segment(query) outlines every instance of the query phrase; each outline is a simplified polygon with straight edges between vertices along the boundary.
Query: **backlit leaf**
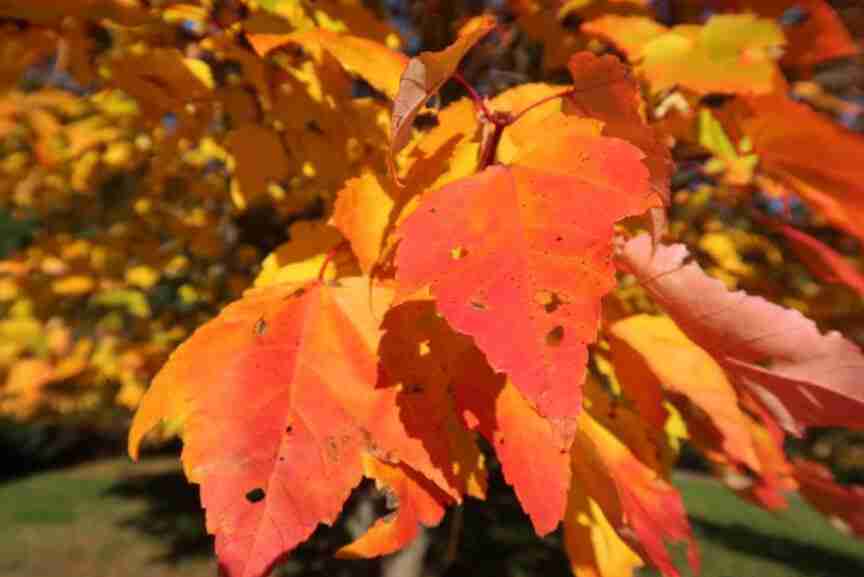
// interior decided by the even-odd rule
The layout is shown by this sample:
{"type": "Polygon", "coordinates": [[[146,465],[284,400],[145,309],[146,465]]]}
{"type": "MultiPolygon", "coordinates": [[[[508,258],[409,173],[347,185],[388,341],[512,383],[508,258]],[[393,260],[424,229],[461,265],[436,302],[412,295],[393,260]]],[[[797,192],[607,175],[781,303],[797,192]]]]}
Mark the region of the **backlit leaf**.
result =
{"type": "Polygon", "coordinates": [[[476,175],[453,182],[424,196],[418,209],[398,228],[397,280],[404,295],[430,285],[441,312],[455,330],[473,336],[495,370],[505,373],[544,417],[557,419],[565,437],[582,405],[578,389],[584,377],[588,343],[594,340],[600,315],[599,300],[613,285],[611,245],[612,223],[626,216],[638,214],[660,203],[651,191],[641,153],[626,141],[596,136],[596,125],[560,116],[548,123],[542,142],[523,150],[511,166],[493,166],[476,175]]]}
{"type": "MultiPolygon", "coordinates": [[[[217,553],[224,571],[230,576],[257,577],[266,573],[275,560],[307,538],[319,523],[332,523],[363,474],[363,454],[433,473],[437,470],[419,439],[410,437],[398,417],[394,388],[376,388],[379,331],[368,300],[367,280],[353,279],[338,286],[312,285],[281,285],[250,292],[197,332],[173,354],[146,394],[130,432],[130,453],[136,457],[141,437],[161,419],[179,416],[166,411],[185,412],[183,463],[189,480],[201,485],[202,504],[207,511],[207,530],[216,535],[217,553]],[[217,419],[221,426],[211,427],[212,419],[217,419]]],[[[378,291],[373,309],[385,305],[388,295],[378,291]]]]}

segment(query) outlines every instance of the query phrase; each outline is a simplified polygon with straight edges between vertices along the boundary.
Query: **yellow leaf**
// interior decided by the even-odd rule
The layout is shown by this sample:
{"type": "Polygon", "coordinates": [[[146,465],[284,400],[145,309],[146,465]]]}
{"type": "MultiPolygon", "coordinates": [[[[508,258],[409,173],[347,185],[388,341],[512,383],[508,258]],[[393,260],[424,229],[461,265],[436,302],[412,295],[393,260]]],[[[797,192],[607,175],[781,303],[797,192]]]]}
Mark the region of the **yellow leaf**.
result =
{"type": "MultiPolygon", "coordinates": [[[[318,221],[297,221],[291,225],[290,232],[291,240],[277,248],[274,252],[267,256],[262,264],[262,269],[254,283],[255,288],[284,283],[302,283],[316,279],[328,253],[343,241],[342,236],[336,228],[318,221]]],[[[343,258],[332,263],[327,269],[325,278],[335,279],[341,266],[344,270],[346,263],[343,258]]]]}
{"type": "Polygon", "coordinates": [[[144,289],[148,289],[157,283],[160,277],[160,273],[151,267],[144,265],[139,265],[127,269],[125,274],[126,282],[132,286],[144,289]]]}
{"type": "Polygon", "coordinates": [[[95,288],[95,282],[93,278],[87,275],[71,275],[55,281],[52,284],[52,289],[56,294],[66,296],[78,296],[92,292],[95,288]]]}

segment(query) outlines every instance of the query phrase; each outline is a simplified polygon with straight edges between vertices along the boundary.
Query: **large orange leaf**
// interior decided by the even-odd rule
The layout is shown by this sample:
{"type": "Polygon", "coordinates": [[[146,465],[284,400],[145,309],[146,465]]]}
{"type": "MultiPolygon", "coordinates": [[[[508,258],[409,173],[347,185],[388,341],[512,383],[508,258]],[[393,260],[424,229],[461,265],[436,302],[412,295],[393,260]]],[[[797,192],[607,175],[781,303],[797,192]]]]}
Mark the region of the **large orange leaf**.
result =
{"type": "MultiPolygon", "coordinates": [[[[229,576],[257,577],[265,574],[276,560],[309,536],[319,523],[333,523],[350,492],[362,478],[364,455],[421,473],[457,500],[461,497],[458,488],[451,486],[444,472],[457,459],[448,455],[438,464],[425,446],[441,433],[436,429],[412,430],[399,417],[397,387],[376,385],[378,377],[377,351],[380,334],[373,311],[381,311],[389,299],[388,291],[377,291],[370,308],[367,278],[341,280],[339,285],[279,285],[252,291],[205,325],[175,351],[146,394],[130,431],[130,453],[136,458],[141,437],[161,419],[185,414],[183,462],[189,480],[199,484],[209,532],[216,534],[216,546],[221,565],[229,576]]],[[[394,491],[406,495],[425,513],[405,515],[429,523],[437,518],[429,506],[429,494],[400,480],[394,491]]],[[[393,538],[368,547],[367,552],[399,549],[413,534],[402,529],[386,533],[393,538]]],[[[378,469],[377,481],[397,478],[378,469]]]]}
{"type": "Polygon", "coordinates": [[[663,307],[687,336],[713,356],[735,383],[749,391],[765,405],[788,431],[799,434],[806,426],[864,426],[864,386],[864,357],[858,347],[835,332],[822,335],[816,325],[795,310],[785,309],[761,298],[730,291],[719,281],[708,277],[697,264],[683,264],[688,254],[684,245],[661,246],[652,251],[651,239],[642,234],[628,242],[620,255],[619,264],[625,270],[634,274],[655,301],[663,307]]]}
{"type": "Polygon", "coordinates": [[[651,191],[642,153],[626,141],[596,136],[596,124],[558,115],[545,125],[541,143],[523,148],[511,166],[492,166],[474,176],[453,182],[424,196],[418,208],[398,228],[397,278],[403,295],[430,286],[440,311],[457,331],[472,336],[495,370],[505,373],[544,417],[553,418],[566,438],[581,407],[579,387],[584,378],[588,344],[595,339],[600,311],[600,298],[614,286],[611,252],[612,224],[621,218],[641,213],[660,202],[651,191]]]}

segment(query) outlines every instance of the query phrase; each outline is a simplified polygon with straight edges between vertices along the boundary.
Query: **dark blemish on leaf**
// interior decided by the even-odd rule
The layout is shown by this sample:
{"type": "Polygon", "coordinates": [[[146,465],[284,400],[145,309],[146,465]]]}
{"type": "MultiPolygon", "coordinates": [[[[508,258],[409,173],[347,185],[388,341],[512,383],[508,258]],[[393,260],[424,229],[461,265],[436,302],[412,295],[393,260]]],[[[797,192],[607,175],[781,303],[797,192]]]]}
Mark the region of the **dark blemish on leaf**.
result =
{"type": "Polygon", "coordinates": [[[425,113],[423,114],[419,114],[415,117],[414,124],[415,128],[422,130],[427,130],[435,127],[440,124],[437,115],[425,113]]]}
{"type": "Polygon", "coordinates": [[[711,108],[718,108],[722,106],[731,99],[731,96],[720,94],[712,93],[704,96],[700,99],[700,103],[706,107],[711,108]]]}
{"type": "Polygon", "coordinates": [[[425,392],[424,391],[424,387],[420,384],[415,384],[409,384],[407,387],[407,392],[416,394],[425,392]]]}
{"type": "Polygon", "coordinates": [[[331,462],[335,463],[339,461],[339,447],[335,438],[331,436],[328,436],[325,441],[325,447],[327,455],[327,459],[331,462]]]}
{"type": "Polygon", "coordinates": [[[554,313],[563,304],[565,304],[565,301],[561,299],[557,293],[546,290],[540,290],[535,293],[535,302],[544,308],[545,312],[550,313],[554,313]]]}
{"type": "Polygon", "coordinates": [[[263,318],[259,318],[256,322],[254,326],[254,334],[257,336],[263,336],[266,332],[268,327],[267,323],[263,318]]]}
{"type": "Polygon", "coordinates": [[[559,325],[550,330],[546,337],[546,346],[556,347],[560,345],[563,340],[564,336],[564,330],[563,326],[559,325]]]}
{"type": "Polygon", "coordinates": [[[437,213],[437,209],[435,208],[431,208],[430,207],[429,212],[433,214],[437,213]]]}
{"type": "Polygon", "coordinates": [[[488,309],[487,308],[486,305],[480,302],[475,301],[471,301],[470,306],[476,310],[480,311],[484,311],[488,309]]]}
{"type": "Polygon", "coordinates": [[[288,433],[292,433],[293,431],[293,427],[294,426],[291,425],[287,426],[285,432],[288,433]]]}
{"type": "Polygon", "coordinates": [[[299,288],[290,295],[294,297],[298,298],[304,295],[307,289],[303,288],[299,288]]]}
{"type": "Polygon", "coordinates": [[[561,235],[557,236],[556,235],[555,241],[557,242],[561,242],[563,240],[563,236],[559,236],[561,235]]]}
{"type": "Polygon", "coordinates": [[[305,127],[308,131],[313,132],[319,134],[323,134],[323,131],[320,126],[315,120],[310,120],[305,123],[305,127]]]}
{"type": "Polygon", "coordinates": [[[468,255],[468,251],[463,247],[453,247],[450,252],[451,258],[454,260],[460,260],[464,258],[468,255]]]}
{"type": "Polygon", "coordinates": [[[263,489],[259,487],[252,490],[246,493],[245,497],[249,503],[257,503],[261,501],[266,497],[266,493],[263,489]]]}

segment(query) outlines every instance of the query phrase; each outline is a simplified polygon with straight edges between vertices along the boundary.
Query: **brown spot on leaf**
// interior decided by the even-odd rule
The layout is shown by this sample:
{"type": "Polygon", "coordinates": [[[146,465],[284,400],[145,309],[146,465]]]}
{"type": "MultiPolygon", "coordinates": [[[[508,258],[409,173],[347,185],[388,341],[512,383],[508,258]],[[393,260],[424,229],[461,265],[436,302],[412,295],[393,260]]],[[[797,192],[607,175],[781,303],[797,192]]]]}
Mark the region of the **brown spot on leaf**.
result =
{"type": "Polygon", "coordinates": [[[563,326],[559,325],[550,330],[546,337],[546,346],[556,347],[560,345],[563,340],[564,336],[564,330],[563,326]]]}

